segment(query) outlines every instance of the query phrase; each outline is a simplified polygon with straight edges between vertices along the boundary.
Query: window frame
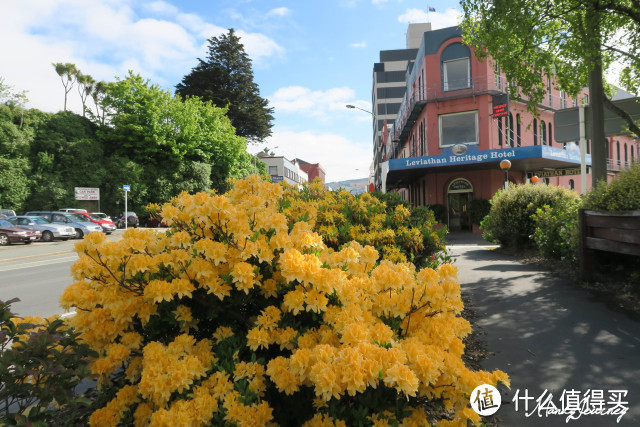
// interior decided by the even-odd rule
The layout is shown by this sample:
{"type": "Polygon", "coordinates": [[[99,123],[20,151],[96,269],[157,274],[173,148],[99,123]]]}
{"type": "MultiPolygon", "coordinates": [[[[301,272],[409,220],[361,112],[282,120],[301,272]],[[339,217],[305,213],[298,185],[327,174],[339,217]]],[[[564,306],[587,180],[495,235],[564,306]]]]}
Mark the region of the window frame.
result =
{"type": "Polygon", "coordinates": [[[442,61],[442,81],[443,91],[447,92],[460,90],[471,89],[471,57],[462,57],[458,58],[447,60],[442,61]],[[466,61],[466,73],[467,71],[466,80],[466,85],[464,86],[452,88],[449,87],[450,85],[448,77],[448,65],[455,62],[459,62],[461,61],[466,61]]]}
{"type": "Polygon", "coordinates": [[[470,111],[457,112],[449,113],[438,115],[438,135],[439,139],[438,143],[440,148],[451,147],[457,144],[463,143],[469,145],[478,145],[479,143],[478,111],[479,110],[468,110],[470,111]],[[475,142],[463,142],[459,141],[451,144],[443,144],[443,132],[442,119],[448,117],[466,115],[470,115],[471,113],[474,117],[475,135],[475,142]]]}

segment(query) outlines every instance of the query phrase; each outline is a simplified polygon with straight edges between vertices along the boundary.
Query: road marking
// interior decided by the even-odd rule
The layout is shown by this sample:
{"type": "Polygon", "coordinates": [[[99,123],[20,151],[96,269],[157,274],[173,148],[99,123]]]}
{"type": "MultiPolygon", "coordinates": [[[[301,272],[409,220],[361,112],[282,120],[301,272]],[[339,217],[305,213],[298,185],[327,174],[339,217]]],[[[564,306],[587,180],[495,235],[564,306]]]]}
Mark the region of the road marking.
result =
{"type": "Polygon", "coordinates": [[[36,261],[24,263],[13,265],[8,265],[0,266],[0,271],[8,271],[20,269],[30,268],[47,265],[61,263],[79,259],[77,255],[72,255],[74,256],[69,256],[61,258],[57,258],[48,260],[36,261]]]}

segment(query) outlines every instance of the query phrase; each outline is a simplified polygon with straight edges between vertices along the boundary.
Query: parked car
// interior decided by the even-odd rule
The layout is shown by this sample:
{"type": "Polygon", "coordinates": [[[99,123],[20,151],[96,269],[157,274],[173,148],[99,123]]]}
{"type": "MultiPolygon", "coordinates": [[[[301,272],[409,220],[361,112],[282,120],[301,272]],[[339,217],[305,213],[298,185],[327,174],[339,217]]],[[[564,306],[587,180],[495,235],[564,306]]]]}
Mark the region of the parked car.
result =
{"type": "Polygon", "coordinates": [[[26,229],[37,230],[42,233],[41,240],[47,242],[53,241],[55,239],[65,240],[75,237],[75,229],[71,226],[59,224],[55,224],[42,217],[36,216],[16,216],[5,219],[15,226],[26,229]]]}
{"type": "Polygon", "coordinates": [[[151,216],[146,220],[145,227],[151,228],[164,227],[168,227],[168,225],[161,220],[163,219],[158,216],[151,216]]]}
{"type": "Polygon", "coordinates": [[[99,212],[93,212],[92,215],[95,215],[105,220],[109,221],[114,222],[112,218],[105,213],[99,212]]]}
{"type": "Polygon", "coordinates": [[[14,216],[16,215],[16,212],[14,210],[8,209],[0,209],[0,218],[4,218],[14,216]]]}
{"type": "MultiPolygon", "coordinates": [[[[127,219],[126,223],[128,227],[132,227],[137,228],[139,225],[139,219],[136,213],[132,211],[127,211],[127,219]]],[[[125,214],[126,213],[122,212],[114,217],[114,222],[118,228],[125,228],[125,214]]]]}
{"type": "Polygon", "coordinates": [[[67,213],[52,211],[31,211],[24,214],[27,216],[41,216],[51,222],[70,226],[75,229],[75,237],[79,239],[88,234],[95,231],[101,232],[103,228],[99,225],[92,222],[88,219],[84,217],[76,217],[67,213]]]}
{"type": "Polygon", "coordinates": [[[0,219],[0,246],[4,246],[16,242],[21,242],[28,244],[41,239],[41,232],[36,230],[27,230],[22,228],[16,227],[11,223],[4,219],[0,219]]]}
{"type": "Polygon", "coordinates": [[[73,213],[70,215],[79,216],[83,216],[89,219],[90,221],[99,225],[102,227],[102,231],[106,234],[110,234],[116,230],[115,224],[110,220],[106,220],[100,217],[90,213],[73,213]]]}
{"type": "Polygon", "coordinates": [[[65,209],[61,209],[57,210],[60,212],[71,213],[86,213],[87,211],[88,210],[77,208],[66,208],[65,209]]]}

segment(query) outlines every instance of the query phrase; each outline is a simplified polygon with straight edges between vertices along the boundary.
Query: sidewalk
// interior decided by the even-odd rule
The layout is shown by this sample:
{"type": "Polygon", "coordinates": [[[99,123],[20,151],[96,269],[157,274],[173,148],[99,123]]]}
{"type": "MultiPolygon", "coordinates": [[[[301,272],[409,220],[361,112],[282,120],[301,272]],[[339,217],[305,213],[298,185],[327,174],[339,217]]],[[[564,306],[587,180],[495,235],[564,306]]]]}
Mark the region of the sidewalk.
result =
{"type": "Polygon", "coordinates": [[[478,235],[467,233],[454,233],[447,236],[447,246],[458,268],[458,276],[463,294],[469,295],[478,317],[476,327],[486,342],[490,355],[482,364],[486,370],[501,369],[511,376],[511,389],[502,394],[503,405],[495,415],[499,421],[499,426],[640,426],[640,323],[610,309],[604,304],[593,300],[587,292],[537,266],[520,263],[514,258],[497,252],[478,235]],[[566,403],[577,397],[582,400],[588,390],[603,390],[604,409],[612,408],[610,391],[625,390],[629,393],[621,399],[629,410],[618,422],[616,415],[583,415],[577,420],[566,421],[567,415],[539,415],[535,409],[539,398],[545,390],[553,394],[552,401],[560,410],[563,390],[567,391],[566,403]],[[524,399],[518,399],[518,412],[512,400],[518,389],[520,397],[528,391],[530,417],[525,416],[524,399]]]}

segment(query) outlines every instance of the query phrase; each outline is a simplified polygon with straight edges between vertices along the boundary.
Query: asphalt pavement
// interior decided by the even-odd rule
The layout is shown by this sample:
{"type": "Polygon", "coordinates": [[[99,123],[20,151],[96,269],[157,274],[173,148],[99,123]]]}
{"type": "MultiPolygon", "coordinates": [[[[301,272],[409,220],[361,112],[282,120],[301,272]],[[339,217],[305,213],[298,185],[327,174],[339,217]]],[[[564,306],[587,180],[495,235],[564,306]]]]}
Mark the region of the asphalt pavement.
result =
{"type": "Polygon", "coordinates": [[[447,246],[458,268],[458,277],[463,294],[467,294],[477,315],[476,328],[486,342],[490,355],[481,365],[486,370],[501,369],[511,377],[511,389],[502,389],[502,406],[494,416],[500,426],[640,426],[640,323],[612,309],[569,281],[544,270],[541,266],[519,262],[516,258],[498,251],[478,234],[454,233],[447,236],[447,246]]]}

